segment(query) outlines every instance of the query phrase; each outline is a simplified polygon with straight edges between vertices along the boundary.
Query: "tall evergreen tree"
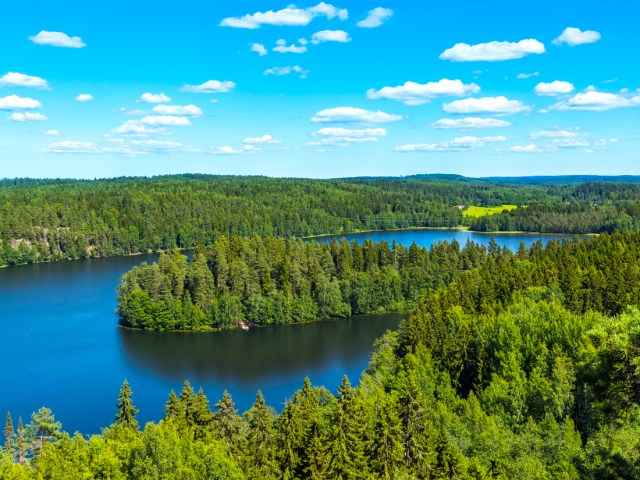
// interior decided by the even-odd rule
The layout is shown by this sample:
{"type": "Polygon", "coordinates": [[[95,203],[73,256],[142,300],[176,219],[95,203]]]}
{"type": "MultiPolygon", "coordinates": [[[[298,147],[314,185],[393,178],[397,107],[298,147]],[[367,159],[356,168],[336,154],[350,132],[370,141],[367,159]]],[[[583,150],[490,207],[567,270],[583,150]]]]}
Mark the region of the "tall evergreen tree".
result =
{"type": "Polygon", "coordinates": [[[138,423],[134,416],[138,413],[138,411],[133,404],[132,399],[132,392],[127,380],[125,379],[121,387],[117,404],[118,412],[116,415],[115,423],[127,427],[127,428],[138,429],[138,423]]]}
{"type": "Polygon", "coordinates": [[[247,414],[249,418],[248,440],[248,477],[253,478],[270,479],[278,477],[278,472],[277,463],[275,457],[275,433],[273,427],[273,414],[265,404],[264,398],[260,390],[258,391],[255,402],[247,414]]]}
{"type": "Polygon", "coordinates": [[[169,392],[169,399],[165,405],[164,414],[164,420],[171,419],[177,419],[180,415],[180,405],[179,400],[175,393],[173,389],[169,392]]]}
{"type": "Polygon", "coordinates": [[[16,454],[18,462],[22,464],[27,461],[28,448],[28,444],[27,433],[23,425],[22,419],[23,418],[19,417],[16,439],[16,454]]]}
{"type": "Polygon", "coordinates": [[[15,437],[14,429],[10,412],[7,412],[6,423],[5,422],[4,435],[5,436],[4,447],[5,451],[7,452],[13,457],[15,442],[14,435],[15,437]]]}
{"type": "Polygon", "coordinates": [[[60,422],[56,421],[54,415],[50,409],[43,407],[31,415],[31,421],[26,427],[29,439],[32,443],[34,455],[39,455],[42,451],[44,443],[60,438],[62,434],[60,422]]]}

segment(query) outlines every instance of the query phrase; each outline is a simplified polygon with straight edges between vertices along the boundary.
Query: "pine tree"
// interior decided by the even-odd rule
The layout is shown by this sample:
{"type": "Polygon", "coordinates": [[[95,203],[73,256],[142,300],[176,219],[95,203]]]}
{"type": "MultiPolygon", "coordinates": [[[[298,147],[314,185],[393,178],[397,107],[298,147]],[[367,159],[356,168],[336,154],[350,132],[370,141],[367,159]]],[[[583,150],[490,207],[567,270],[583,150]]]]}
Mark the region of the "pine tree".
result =
{"type": "Polygon", "coordinates": [[[268,479],[278,477],[277,473],[277,464],[275,460],[275,436],[273,428],[273,414],[265,404],[264,398],[261,391],[257,391],[256,401],[248,413],[249,418],[248,449],[250,456],[248,460],[248,478],[255,478],[268,479]]]}
{"type": "Polygon", "coordinates": [[[192,417],[194,426],[196,427],[195,438],[204,438],[205,433],[212,421],[213,416],[209,406],[209,402],[208,400],[201,387],[196,395],[193,406],[193,412],[192,417]]]}
{"type": "Polygon", "coordinates": [[[27,434],[25,431],[21,417],[19,417],[16,439],[16,449],[17,459],[19,463],[25,463],[27,460],[27,453],[28,449],[27,434]]]}
{"type": "Polygon", "coordinates": [[[178,418],[180,414],[180,407],[179,400],[175,393],[173,389],[169,392],[169,399],[165,405],[164,414],[164,418],[165,420],[178,418]]]}
{"type": "Polygon", "coordinates": [[[327,476],[327,472],[329,468],[329,460],[320,430],[319,425],[316,421],[309,431],[305,444],[305,450],[302,457],[303,461],[302,469],[303,475],[299,478],[307,478],[310,480],[324,480],[327,476]]]}
{"type": "Polygon", "coordinates": [[[51,410],[45,407],[43,407],[31,415],[31,421],[26,427],[26,431],[28,432],[28,436],[32,443],[35,455],[39,455],[43,448],[45,442],[51,441],[60,438],[61,434],[61,423],[56,421],[54,416],[51,410]]]}
{"type": "Polygon", "coordinates": [[[189,381],[185,380],[179,399],[180,411],[180,417],[185,421],[187,426],[190,426],[194,425],[194,415],[195,413],[194,408],[196,401],[196,395],[189,381]]]}
{"type": "Polygon", "coordinates": [[[14,429],[10,412],[8,411],[4,431],[5,438],[4,447],[5,451],[13,458],[14,448],[14,438],[15,434],[14,433],[14,429]]]}
{"type": "Polygon", "coordinates": [[[238,414],[231,396],[226,389],[223,393],[223,398],[214,406],[218,409],[213,415],[213,420],[212,425],[214,436],[223,440],[226,442],[230,450],[238,459],[244,450],[245,439],[241,432],[242,430],[242,419],[238,414]]]}
{"type": "Polygon", "coordinates": [[[126,378],[121,387],[117,405],[118,411],[115,423],[119,425],[123,425],[128,428],[138,429],[138,423],[134,416],[139,412],[132,403],[132,392],[126,378]]]}
{"type": "Polygon", "coordinates": [[[403,462],[402,425],[398,413],[398,403],[395,397],[392,393],[388,393],[383,399],[376,421],[374,431],[373,453],[372,458],[373,467],[376,471],[376,477],[387,479],[395,478],[395,474],[403,462]]]}

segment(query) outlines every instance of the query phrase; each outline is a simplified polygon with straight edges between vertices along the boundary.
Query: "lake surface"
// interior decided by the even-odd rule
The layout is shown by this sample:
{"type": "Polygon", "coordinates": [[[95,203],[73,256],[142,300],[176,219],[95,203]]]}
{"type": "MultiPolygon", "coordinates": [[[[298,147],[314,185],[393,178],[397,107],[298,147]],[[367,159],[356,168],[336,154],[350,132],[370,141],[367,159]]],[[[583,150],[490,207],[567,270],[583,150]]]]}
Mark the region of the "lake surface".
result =
{"type": "MultiPolygon", "coordinates": [[[[0,416],[10,409],[16,425],[18,415],[28,422],[31,413],[42,406],[51,408],[65,430],[97,433],[113,421],[119,388],[125,377],[131,384],[141,423],[160,419],[170,389],[180,390],[185,378],[197,388],[201,385],[213,406],[227,388],[241,411],[250,407],[258,389],[262,389],[268,403],[279,410],[287,398],[300,387],[305,376],[309,376],[313,384],[326,386],[334,392],[345,373],[356,383],[368,360],[372,344],[386,329],[398,327],[402,315],[359,316],[341,320],[208,334],[187,334],[129,331],[117,326],[115,289],[121,275],[134,265],[155,260],[155,254],[30,265],[0,270],[0,416]]],[[[467,239],[487,244],[490,235],[434,230],[416,230],[351,235],[347,238],[361,241],[368,238],[428,246],[437,241],[457,239],[463,246],[467,239]]],[[[529,245],[541,237],[537,235],[493,235],[500,245],[516,248],[521,240],[529,245]]]]}

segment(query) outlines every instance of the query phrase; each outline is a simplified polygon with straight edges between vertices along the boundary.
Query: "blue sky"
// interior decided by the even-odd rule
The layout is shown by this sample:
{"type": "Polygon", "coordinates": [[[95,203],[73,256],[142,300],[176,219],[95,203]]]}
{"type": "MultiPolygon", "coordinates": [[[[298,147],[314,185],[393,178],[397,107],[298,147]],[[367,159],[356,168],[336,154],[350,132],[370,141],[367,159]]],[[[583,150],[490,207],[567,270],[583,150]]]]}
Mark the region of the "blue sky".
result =
{"type": "Polygon", "coordinates": [[[635,30],[640,4],[613,0],[592,9],[586,2],[541,0],[524,8],[520,2],[495,2],[359,1],[320,2],[155,0],[97,2],[21,0],[0,5],[4,22],[0,37],[0,177],[104,177],[192,172],[314,177],[448,173],[468,175],[640,174],[640,68],[635,30]]]}

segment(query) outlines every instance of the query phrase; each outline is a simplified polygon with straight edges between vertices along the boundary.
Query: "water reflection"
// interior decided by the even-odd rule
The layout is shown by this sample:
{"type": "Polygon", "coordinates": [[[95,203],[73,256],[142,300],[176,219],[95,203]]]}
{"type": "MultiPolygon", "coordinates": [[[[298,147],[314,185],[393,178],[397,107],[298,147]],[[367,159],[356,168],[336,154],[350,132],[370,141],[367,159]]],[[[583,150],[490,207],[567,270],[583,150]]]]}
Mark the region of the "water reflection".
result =
{"type": "Polygon", "coordinates": [[[250,386],[258,380],[264,385],[276,378],[289,377],[299,378],[317,371],[352,364],[367,356],[373,342],[386,330],[396,328],[403,316],[398,314],[364,315],[333,321],[326,321],[300,325],[290,325],[266,328],[256,328],[247,332],[233,331],[206,334],[151,332],[120,329],[120,337],[124,353],[129,361],[172,382],[176,382],[188,377],[194,378],[203,383],[235,384],[241,386],[250,386]]]}

